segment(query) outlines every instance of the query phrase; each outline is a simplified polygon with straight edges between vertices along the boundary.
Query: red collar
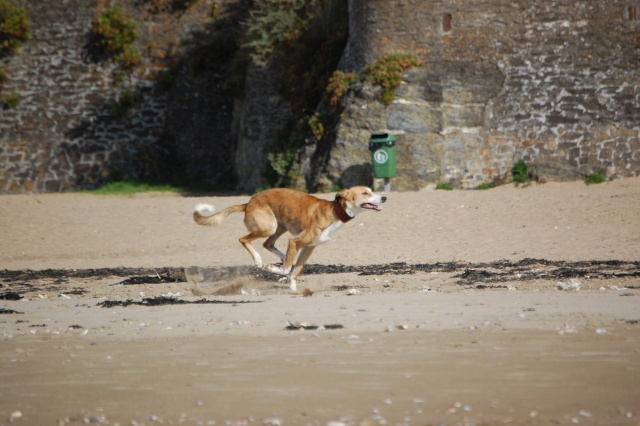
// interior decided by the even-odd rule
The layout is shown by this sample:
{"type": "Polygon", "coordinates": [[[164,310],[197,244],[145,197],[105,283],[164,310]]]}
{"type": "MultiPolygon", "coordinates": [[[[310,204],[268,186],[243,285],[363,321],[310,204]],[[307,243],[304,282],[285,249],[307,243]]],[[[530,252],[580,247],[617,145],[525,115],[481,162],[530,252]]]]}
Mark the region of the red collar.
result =
{"type": "Polygon", "coordinates": [[[337,200],[336,200],[334,201],[333,202],[333,209],[336,215],[341,221],[345,223],[353,219],[345,210],[337,200]]]}

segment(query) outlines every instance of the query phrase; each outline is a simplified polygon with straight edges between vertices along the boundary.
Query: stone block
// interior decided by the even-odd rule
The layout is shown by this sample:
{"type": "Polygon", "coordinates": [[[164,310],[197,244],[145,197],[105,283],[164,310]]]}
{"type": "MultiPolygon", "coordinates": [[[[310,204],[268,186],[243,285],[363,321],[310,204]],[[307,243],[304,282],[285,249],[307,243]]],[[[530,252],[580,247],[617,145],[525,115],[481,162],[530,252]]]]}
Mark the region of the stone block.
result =
{"type": "Polygon", "coordinates": [[[399,131],[409,133],[430,133],[439,132],[442,128],[442,118],[440,110],[424,104],[404,103],[396,102],[388,107],[387,118],[387,129],[394,131],[399,131]]]}
{"type": "Polygon", "coordinates": [[[481,127],[484,123],[483,119],[485,106],[481,104],[468,104],[464,105],[456,104],[441,104],[443,127],[445,129],[453,127],[462,128],[468,128],[481,127]]]}

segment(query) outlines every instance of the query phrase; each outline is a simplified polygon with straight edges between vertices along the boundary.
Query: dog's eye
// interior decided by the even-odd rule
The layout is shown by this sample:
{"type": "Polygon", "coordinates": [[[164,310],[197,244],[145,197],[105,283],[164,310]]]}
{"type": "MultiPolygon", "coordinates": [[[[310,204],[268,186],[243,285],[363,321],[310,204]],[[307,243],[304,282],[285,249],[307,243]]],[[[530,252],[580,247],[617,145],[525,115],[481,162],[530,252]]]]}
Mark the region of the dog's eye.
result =
{"type": "Polygon", "coordinates": [[[366,195],[364,196],[368,195],[368,192],[365,191],[365,193],[364,191],[362,195],[366,195]]]}

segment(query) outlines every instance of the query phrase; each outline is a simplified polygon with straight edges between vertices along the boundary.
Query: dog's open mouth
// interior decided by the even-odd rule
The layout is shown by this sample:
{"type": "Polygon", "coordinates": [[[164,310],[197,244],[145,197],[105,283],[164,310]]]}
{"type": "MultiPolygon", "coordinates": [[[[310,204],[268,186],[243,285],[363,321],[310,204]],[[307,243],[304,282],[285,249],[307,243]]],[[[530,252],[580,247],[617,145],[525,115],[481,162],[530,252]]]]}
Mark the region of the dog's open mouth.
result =
{"type": "Polygon", "coordinates": [[[375,204],[367,203],[362,203],[360,207],[364,209],[371,209],[376,211],[380,211],[382,210],[380,206],[375,204]]]}

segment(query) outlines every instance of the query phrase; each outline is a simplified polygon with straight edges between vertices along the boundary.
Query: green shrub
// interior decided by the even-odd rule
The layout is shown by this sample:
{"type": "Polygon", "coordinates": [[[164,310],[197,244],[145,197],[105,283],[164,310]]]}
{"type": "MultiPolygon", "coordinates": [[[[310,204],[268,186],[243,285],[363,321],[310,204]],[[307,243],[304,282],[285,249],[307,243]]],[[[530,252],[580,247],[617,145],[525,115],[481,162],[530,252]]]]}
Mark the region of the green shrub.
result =
{"type": "Polygon", "coordinates": [[[529,173],[527,164],[523,160],[519,160],[512,168],[513,179],[516,185],[529,183],[531,179],[531,174],[529,173]]]}
{"type": "Polygon", "coordinates": [[[0,53],[5,52],[14,52],[18,50],[26,39],[31,36],[31,24],[24,8],[16,7],[4,0],[0,0],[0,53]]]}
{"type": "Polygon", "coordinates": [[[343,0],[307,0],[306,5],[301,9],[297,11],[297,16],[290,31],[281,47],[284,72],[278,87],[279,92],[287,99],[294,113],[299,116],[308,115],[308,111],[315,110],[325,96],[327,87],[343,53],[348,34],[348,10],[347,3],[343,0]]]}
{"type": "Polygon", "coordinates": [[[307,121],[309,128],[314,136],[315,139],[319,141],[323,139],[325,132],[326,123],[325,125],[326,117],[323,117],[320,113],[316,112],[315,114],[310,117],[307,121]]]}
{"type": "Polygon", "coordinates": [[[270,166],[279,178],[285,178],[293,160],[294,152],[288,151],[281,152],[268,152],[268,158],[270,166]]]}
{"type": "Polygon", "coordinates": [[[603,171],[600,170],[589,175],[585,178],[585,184],[589,185],[602,183],[606,180],[605,179],[603,171]]]}
{"type": "Polygon", "coordinates": [[[299,0],[276,2],[271,2],[263,0],[257,0],[255,6],[249,13],[249,18],[243,23],[245,30],[245,41],[243,47],[248,50],[251,60],[258,66],[266,66],[277,47],[283,43],[289,36],[297,16],[296,11],[304,6],[305,0],[299,0]]]}
{"type": "Polygon", "coordinates": [[[275,1],[257,0],[247,19],[243,23],[242,50],[254,65],[264,67],[271,63],[280,63],[284,72],[278,85],[278,90],[287,101],[298,118],[316,108],[323,97],[330,79],[343,53],[348,34],[348,8],[345,0],[303,0],[275,1]]]}
{"type": "Polygon", "coordinates": [[[93,22],[93,26],[92,30],[96,39],[95,43],[97,47],[103,54],[114,57],[117,60],[125,67],[130,68],[140,64],[140,58],[135,48],[132,44],[139,36],[136,23],[133,19],[129,18],[121,8],[117,6],[105,8],[93,22]]]}

